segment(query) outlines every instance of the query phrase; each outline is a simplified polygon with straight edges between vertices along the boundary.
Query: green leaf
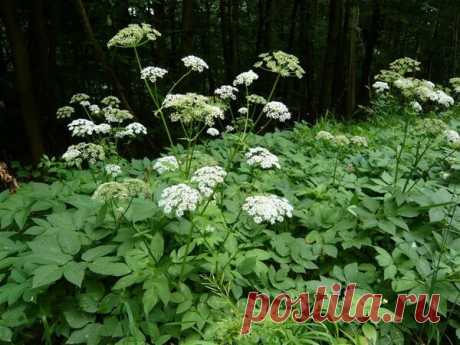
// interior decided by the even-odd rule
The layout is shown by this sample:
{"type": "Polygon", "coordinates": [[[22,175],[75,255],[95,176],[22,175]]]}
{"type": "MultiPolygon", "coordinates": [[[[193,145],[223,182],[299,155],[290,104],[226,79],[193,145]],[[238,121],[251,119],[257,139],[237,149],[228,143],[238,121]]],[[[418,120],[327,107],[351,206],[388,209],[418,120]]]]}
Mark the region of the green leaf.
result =
{"type": "Polygon", "coordinates": [[[83,329],[75,330],[65,344],[78,344],[97,345],[100,339],[102,331],[102,325],[93,323],[86,325],[83,329]]]}
{"type": "Polygon", "coordinates": [[[385,250],[382,248],[378,247],[374,247],[379,254],[379,255],[376,256],[376,259],[380,266],[385,267],[389,266],[393,264],[393,260],[391,255],[385,250]]]}
{"type": "Polygon", "coordinates": [[[86,263],[68,262],[64,267],[64,271],[63,273],[65,278],[70,282],[75,285],[79,287],[81,287],[82,282],[84,277],[86,267],[86,263]]]}
{"type": "Polygon", "coordinates": [[[88,268],[93,272],[101,275],[110,276],[123,276],[131,272],[131,270],[126,264],[122,263],[115,263],[107,260],[111,258],[98,258],[93,262],[88,265],[88,268]]]}
{"type": "Polygon", "coordinates": [[[154,217],[158,209],[156,204],[152,200],[144,199],[134,199],[129,208],[126,214],[126,219],[129,221],[136,222],[148,219],[154,217]]]}
{"type": "Polygon", "coordinates": [[[62,268],[56,265],[47,265],[37,268],[34,272],[32,287],[37,288],[42,286],[51,284],[58,280],[62,277],[63,272],[62,268]]]}
{"type": "Polygon", "coordinates": [[[439,207],[435,207],[437,208],[431,208],[429,211],[429,218],[431,223],[439,222],[443,220],[445,216],[445,214],[443,208],[439,207]]]}
{"type": "Polygon", "coordinates": [[[164,240],[162,234],[158,231],[153,237],[151,241],[150,248],[151,251],[157,262],[160,260],[164,253],[164,240]]]}
{"type": "Polygon", "coordinates": [[[85,261],[92,261],[97,258],[102,257],[115,251],[117,247],[116,245],[103,245],[90,249],[82,254],[82,259],[85,261]]]}
{"type": "Polygon", "coordinates": [[[13,334],[12,330],[10,328],[2,326],[0,326],[0,340],[4,342],[11,342],[13,334]]]}
{"type": "Polygon", "coordinates": [[[247,257],[249,258],[245,258],[239,265],[238,268],[239,272],[243,275],[249,274],[249,273],[253,272],[257,262],[257,259],[254,257],[247,257]]]}
{"type": "Polygon", "coordinates": [[[58,241],[61,247],[63,252],[70,255],[75,255],[80,251],[81,247],[81,241],[78,232],[69,230],[63,230],[58,233],[58,241]]]}
{"type": "Polygon", "coordinates": [[[158,294],[155,288],[152,287],[144,291],[143,299],[142,300],[145,314],[148,315],[153,308],[158,302],[158,294]]]}
{"type": "Polygon", "coordinates": [[[95,316],[82,312],[74,308],[69,309],[64,311],[64,316],[67,322],[71,328],[78,329],[83,327],[89,323],[94,321],[95,320],[95,316]]]}
{"type": "Polygon", "coordinates": [[[385,280],[390,279],[394,279],[395,276],[397,272],[397,267],[394,265],[389,265],[391,266],[387,266],[384,270],[384,278],[385,280]]]}
{"type": "Polygon", "coordinates": [[[370,341],[370,344],[376,344],[378,335],[376,330],[375,327],[370,324],[364,324],[362,328],[363,333],[366,338],[370,341]]]}

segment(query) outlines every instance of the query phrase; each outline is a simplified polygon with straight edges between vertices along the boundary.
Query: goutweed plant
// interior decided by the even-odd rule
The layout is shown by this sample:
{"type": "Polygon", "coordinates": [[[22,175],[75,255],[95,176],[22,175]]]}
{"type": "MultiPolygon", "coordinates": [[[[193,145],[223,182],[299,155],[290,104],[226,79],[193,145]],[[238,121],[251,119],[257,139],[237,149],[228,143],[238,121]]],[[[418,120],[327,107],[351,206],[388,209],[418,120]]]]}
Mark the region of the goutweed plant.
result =
{"type": "MultiPolygon", "coordinates": [[[[210,67],[198,56],[183,57],[184,73],[163,96],[157,85],[168,72],[157,66],[143,66],[137,50],[162,35],[147,24],[135,25],[122,29],[109,42],[108,47],[131,49],[157,116],[171,143],[168,154],[159,158],[127,161],[116,153],[122,141],[147,136],[147,131],[112,95],[95,105],[87,95],[78,94],[57,113],[60,118],[70,118],[80,111],[86,116],[71,121],[68,127],[74,137],[86,140],[71,146],[63,156],[63,166],[50,159],[41,163],[50,173],[44,182],[24,183],[16,194],[0,193],[0,342],[18,344],[86,344],[93,345],[196,344],[352,344],[387,345],[455,343],[460,336],[459,294],[460,216],[457,211],[460,162],[460,123],[454,105],[439,118],[409,106],[415,99],[388,82],[408,78],[420,65],[408,59],[393,63],[390,72],[382,72],[381,84],[375,85],[374,118],[365,123],[347,125],[324,121],[313,127],[298,122],[292,130],[256,135],[270,123],[289,121],[292,113],[275,96],[280,78],[304,76],[297,57],[281,52],[263,54],[254,66],[276,74],[272,88],[263,96],[250,92],[259,77],[253,69],[237,75],[232,85],[222,85],[211,95],[174,93],[177,86],[192,73],[201,73],[210,67]],[[382,292],[386,302],[382,311],[391,313],[398,293],[441,293],[441,322],[436,325],[417,325],[412,318],[414,306],[408,305],[405,319],[396,324],[297,324],[291,321],[281,325],[265,322],[255,325],[250,336],[239,336],[246,294],[255,290],[269,294],[313,292],[319,285],[358,283],[357,295],[382,292]],[[397,105],[401,116],[388,116],[387,110],[397,105]],[[179,139],[172,135],[181,129],[179,139]]],[[[453,102],[435,87],[431,90],[438,96],[423,107],[438,112],[453,102]]]]}

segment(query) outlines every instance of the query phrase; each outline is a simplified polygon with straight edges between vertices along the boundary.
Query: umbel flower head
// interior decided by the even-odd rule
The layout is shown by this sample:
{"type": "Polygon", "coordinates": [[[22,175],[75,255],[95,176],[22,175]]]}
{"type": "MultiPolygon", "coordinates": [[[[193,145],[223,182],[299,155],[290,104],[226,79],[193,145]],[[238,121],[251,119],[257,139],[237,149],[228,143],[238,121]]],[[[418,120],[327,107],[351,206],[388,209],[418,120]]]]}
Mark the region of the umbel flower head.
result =
{"type": "Polygon", "coordinates": [[[113,37],[109,41],[107,45],[109,48],[113,47],[130,48],[134,48],[144,44],[150,41],[155,41],[162,34],[156,30],[149,24],[141,23],[143,24],[131,24],[126,27],[122,29],[113,37]]]}
{"type": "Polygon", "coordinates": [[[64,107],[59,108],[56,113],[56,118],[58,119],[62,119],[69,118],[75,113],[75,109],[73,107],[69,106],[62,106],[64,107]]]}
{"type": "Polygon", "coordinates": [[[419,119],[417,120],[415,130],[421,135],[436,136],[441,134],[445,132],[448,128],[448,127],[446,123],[439,119],[433,118],[425,118],[423,119],[419,119]]]}
{"type": "Polygon", "coordinates": [[[350,138],[350,142],[355,145],[358,146],[364,147],[368,147],[368,140],[366,137],[360,136],[354,136],[350,138]]]}
{"type": "Polygon", "coordinates": [[[191,55],[183,58],[182,57],[182,61],[185,67],[193,71],[201,73],[202,72],[206,69],[210,68],[209,67],[206,62],[202,59],[198,57],[191,55]]]}
{"type": "Polygon", "coordinates": [[[142,198],[151,196],[150,190],[147,185],[144,181],[137,179],[129,178],[119,182],[110,182],[99,185],[95,192],[93,194],[92,198],[96,200],[102,201],[106,201],[114,199],[121,201],[126,200],[137,197],[142,197],[142,198]]]}
{"type": "Polygon", "coordinates": [[[291,118],[291,114],[288,109],[283,103],[275,101],[273,101],[268,103],[264,106],[263,111],[266,115],[269,118],[277,120],[281,122],[285,122],[285,121],[290,119],[291,118]]]}
{"type": "Polygon", "coordinates": [[[263,97],[259,95],[255,94],[250,94],[252,95],[248,95],[246,98],[249,103],[261,105],[265,105],[267,102],[267,100],[263,97]]]}
{"type": "Polygon", "coordinates": [[[77,119],[68,124],[68,128],[72,135],[76,137],[81,137],[90,136],[96,134],[108,134],[111,130],[111,125],[104,123],[96,125],[95,123],[89,120],[85,119],[77,119]]]}
{"type": "Polygon", "coordinates": [[[220,99],[225,100],[231,99],[232,100],[236,100],[237,98],[235,94],[236,93],[238,92],[238,89],[230,85],[222,85],[214,91],[214,94],[220,98],[220,99]]]}
{"type": "Polygon", "coordinates": [[[245,155],[246,161],[248,165],[253,166],[257,166],[263,169],[269,169],[274,167],[279,169],[280,167],[279,160],[277,156],[276,156],[266,149],[262,147],[256,147],[250,149],[245,155]]]}
{"type": "Polygon", "coordinates": [[[115,123],[119,124],[125,121],[125,120],[129,120],[134,118],[134,116],[127,110],[118,109],[117,107],[113,107],[109,105],[102,110],[105,118],[107,122],[111,123],[115,123]]]}
{"type": "Polygon", "coordinates": [[[258,196],[247,197],[242,207],[243,210],[250,216],[251,216],[255,223],[260,224],[265,222],[267,223],[274,224],[278,222],[283,222],[286,217],[290,218],[292,217],[293,207],[287,199],[279,197],[275,195],[262,195],[258,196]]]}
{"type": "Polygon", "coordinates": [[[105,172],[108,176],[115,177],[116,177],[122,174],[122,170],[120,166],[116,164],[106,164],[104,168],[105,172]]]}
{"type": "Polygon", "coordinates": [[[178,184],[166,188],[162,191],[158,205],[163,211],[166,215],[170,215],[174,213],[176,217],[181,217],[188,211],[192,212],[196,209],[198,205],[201,200],[201,196],[199,191],[185,184],[178,184]]]}
{"type": "Polygon", "coordinates": [[[323,141],[321,140],[328,141],[332,141],[334,139],[334,135],[327,131],[321,130],[323,131],[319,131],[315,137],[316,140],[323,141]]]}
{"type": "Polygon", "coordinates": [[[216,129],[216,128],[210,127],[212,128],[208,128],[206,132],[209,135],[214,137],[219,135],[220,134],[219,130],[216,129]]]}
{"type": "Polygon", "coordinates": [[[388,84],[388,83],[381,81],[376,81],[372,86],[377,93],[382,93],[389,90],[390,88],[388,84]]]}
{"type": "Polygon", "coordinates": [[[114,108],[118,108],[121,102],[116,96],[113,96],[111,95],[106,97],[101,100],[101,104],[114,108]]]}
{"type": "Polygon", "coordinates": [[[451,78],[449,81],[452,86],[455,93],[460,94],[460,78],[458,77],[454,77],[456,78],[451,78]]]}
{"type": "Polygon", "coordinates": [[[137,122],[133,122],[125,127],[124,129],[116,133],[115,136],[117,138],[123,138],[127,137],[132,138],[142,135],[146,135],[147,131],[146,127],[141,124],[137,122]]]}
{"type": "Polygon", "coordinates": [[[238,75],[237,76],[233,82],[233,85],[236,86],[241,85],[250,86],[253,82],[259,78],[259,77],[253,70],[249,70],[249,71],[241,73],[238,75]]]}
{"type": "Polygon", "coordinates": [[[214,126],[216,119],[224,119],[224,112],[220,105],[212,102],[210,98],[205,96],[192,93],[188,93],[186,94],[168,94],[163,103],[163,108],[173,108],[174,110],[170,116],[172,122],[176,122],[180,121],[184,123],[192,123],[190,122],[204,123],[210,127],[214,126]]]}
{"type": "Polygon", "coordinates": [[[295,76],[300,79],[302,78],[305,73],[304,69],[300,65],[299,59],[295,55],[288,54],[282,51],[278,51],[271,53],[265,53],[258,55],[262,60],[256,63],[254,67],[266,69],[283,77],[295,76]]]}
{"type": "Polygon", "coordinates": [[[157,171],[158,174],[162,174],[168,172],[174,171],[178,169],[179,167],[178,161],[177,161],[176,157],[172,156],[167,156],[159,158],[154,162],[153,169],[157,171]]]}
{"type": "Polygon", "coordinates": [[[156,81],[163,78],[168,72],[167,70],[159,67],[150,66],[145,68],[141,71],[141,79],[144,80],[148,80],[152,83],[156,83],[156,81]]]}
{"type": "Polygon", "coordinates": [[[203,195],[207,197],[211,196],[213,192],[215,187],[219,184],[223,183],[225,178],[227,174],[225,170],[218,166],[207,166],[199,169],[192,175],[191,181],[198,184],[198,189],[203,195]]]}
{"type": "MultiPolygon", "coordinates": [[[[80,104],[83,102],[86,102],[90,100],[90,96],[84,93],[77,93],[72,96],[70,102],[68,103],[73,104],[80,104]]],[[[83,103],[85,104],[87,103],[83,103]]]]}
{"type": "Polygon", "coordinates": [[[67,165],[72,166],[80,167],[83,162],[86,162],[92,165],[99,161],[105,160],[105,153],[103,147],[99,145],[91,143],[78,143],[80,144],[70,146],[67,150],[63,155],[62,158],[66,161],[67,165]]]}

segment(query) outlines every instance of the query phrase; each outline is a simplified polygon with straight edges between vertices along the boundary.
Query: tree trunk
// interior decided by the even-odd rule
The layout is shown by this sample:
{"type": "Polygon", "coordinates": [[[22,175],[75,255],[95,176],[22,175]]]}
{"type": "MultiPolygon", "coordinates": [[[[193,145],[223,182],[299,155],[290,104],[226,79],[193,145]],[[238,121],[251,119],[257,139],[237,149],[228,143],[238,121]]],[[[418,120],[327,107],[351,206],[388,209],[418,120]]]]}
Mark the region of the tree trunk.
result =
{"type": "Polygon", "coordinates": [[[331,110],[332,99],[335,76],[337,69],[337,58],[340,33],[342,28],[342,0],[331,0],[329,7],[329,24],[327,41],[326,52],[325,52],[321,92],[321,111],[331,110]]]}
{"type": "MultiPolygon", "coordinates": [[[[202,39],[203,45],[203,49],[205,56],[210,57],[211,55],[211,21],[212,17],[211,6],[211,0],[205,0],[205,7],[204,19],[205,33],[202,39]]],[[[207,69],[208,82],[209,92],[212,92],[216,87],[216,82],[215,82],[212,69],[207,69]]]]}
{"type": "Polygon", "coordinates": [[[361,103],[365,104],[369,101],[370,97],[370,91],[372,82],[371,77],[371,70],[373,59],[375,47],[378,41],[381,27],[381,13],[380,0],[372,0],[372,12],[371,21],[369,25],[369,30],[365,32],[364,39],[364,48],[365,48],[360,89],[360,97],[361,103]]]}
{"type": "Polygon", "coordinates": [[[356,89],[357,67],[357,50],[359,23],[359,7],[356,0],[347,0],[347,21],[346,30],[347,36],[345,53],[346,55],[344,89],[344,114],[346,118],[351,118],[356,107],[356,89]]]}
{"type": "Polygon", "coordinates": [[[126,97],[124,88],[111,66],[108,63],[106,59],[105,54],[99,43],[95,37],[93,29],[88,17],[86,9],[84,5],[83,0],[75,0],[74,2],[85,32],[89,40],[93,46],[95,57],[96,59],[104,70],[111,81],[117,95],[120,99],[125,107],[132,112],[132,110],[126,97]]]}
{"type": "Polygon", "coordinates": [[[189,54],[193,52],[193,0],[183,0],[182,5],[182,45],[181,50],[183,55],[189,54]]]}
{"type": "Polygon", "coordinates": [[[220,0],[219,5],[220,17],[221,31],[223,52],[225,75],[225,82],[228,83],[231,81],[234,76],[235,70],[235,63],[234,59],[235,55],[234,50],[235,47],[232,32],[232,9],[231,0],[220,0]]]}
{"type": "Polygon", "coordinates": [[[314,48],[313,41],[317,10],[317,0],[302,0],[300,7],[301,18],[300,27],[300,37],[302,38],[301,47],[300,61],[306,72],[302,84],[301,91],[302,89],[301,106],[300,108],[302,113],[307,113],[308,120],[312,122],[316,119],[318,111],[318,98],[319,94],[315,92],[317,79],[315,71],[314,58],[314,48]]]}
{"type": "Polygon", "coordinates": [[[17,19],[15,11],[15,4],[13,0],[2,0],[0,3],[0,11],[2,15],[8,38],[13,52],[16,83],[16,87],[21,105],[22,116],[27,138],[29,143],[29,148],[31,156],[34,162],[38,162],[45,151],[40,126],[41,121],[36,100],[34,94],[33,84],[29,57],[26,44],[26,40],[24,34],[20,28],[21,26],[17,19]]]}

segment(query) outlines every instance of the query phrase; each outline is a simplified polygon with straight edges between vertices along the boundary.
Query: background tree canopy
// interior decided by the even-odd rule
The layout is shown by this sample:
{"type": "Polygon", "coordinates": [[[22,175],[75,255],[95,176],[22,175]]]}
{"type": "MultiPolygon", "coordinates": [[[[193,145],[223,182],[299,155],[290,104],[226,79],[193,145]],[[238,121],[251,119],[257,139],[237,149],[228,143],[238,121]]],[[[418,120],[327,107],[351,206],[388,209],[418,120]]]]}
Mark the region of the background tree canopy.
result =
{"type": "MultiPolygon", "coordinates": [[[[282,81],[280,93],[298,119],[312,122],[328,110],[347,120],[360,115],[357,104],[366,104],[369,98],[369,89],[374,73],[395,59],[404,56],[415,58],[423,63],[422,77],[435,82],[445,81],[459,72],[459,53],[460,1],[454,0],[219,0],[131,0],[127,1],[111,0],[1,0],[0,5],[0,131],[0,160],[38,160],[43,153],[61,154],[70,140],[55,116],[56,109],[65,104],[74,93],[84,91],[99,99],[111,93],[122,99],[125,107],[132,110],[138,119],[154,134],[146,145],[133,149],[139,155],[155,153],[166,143],[163,132],[154,117],[133,60],[132,52],[108,51],[105,43],[120,29],[130,23],[150,23],[163,34],[163,38],[142,51],[142,61],[169,69],[168,79],[174,80],[180,73],[181,66],[175,64],[181,57],[192,53],[203,58],[212,67],[208,72],[182,85],[182,91],[192,88],[209,94],[219,85],[230,82],[239,71],[249,69],[259,53],[275,50],[283,50],[298,56],[306,73],[305,79],[282,81]]],[[[265,77],[266,82],[271,84],[270,76],[265,77]]],[[[262,82],[258,87],[267,88],[262,82]]]]}

